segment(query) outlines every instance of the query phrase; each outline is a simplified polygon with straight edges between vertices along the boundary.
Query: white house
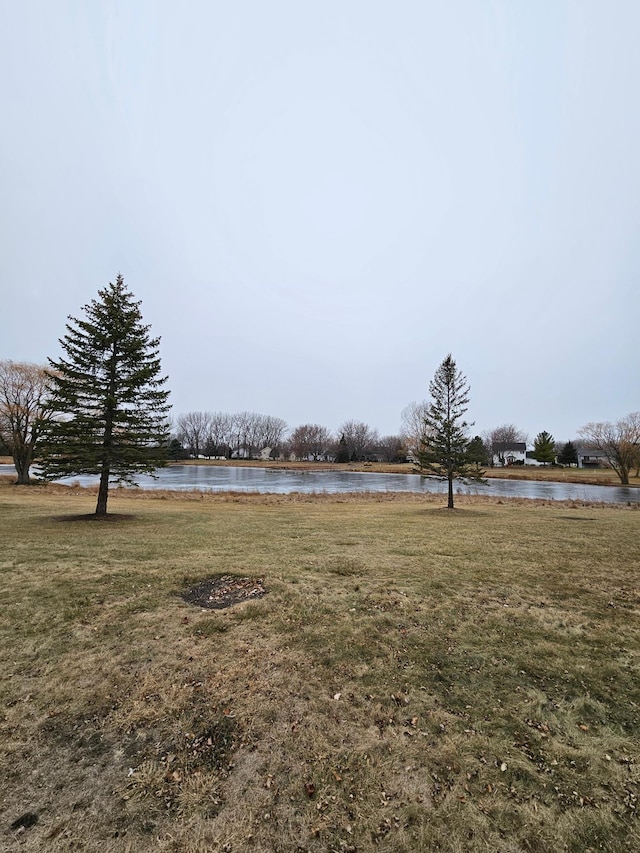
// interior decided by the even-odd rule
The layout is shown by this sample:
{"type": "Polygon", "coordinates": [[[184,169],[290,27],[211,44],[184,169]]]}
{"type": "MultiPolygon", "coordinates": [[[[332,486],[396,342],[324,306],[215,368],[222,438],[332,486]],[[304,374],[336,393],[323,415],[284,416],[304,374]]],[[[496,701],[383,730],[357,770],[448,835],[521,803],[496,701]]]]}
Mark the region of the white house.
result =
{"type": "Polygon", "coordinates": [[[523,465],[526,461],[526,442],[501,442],[494,443],[492,448],[493,456],[492,463],[494,467],[503,467],[513,465],[523,465]]]}

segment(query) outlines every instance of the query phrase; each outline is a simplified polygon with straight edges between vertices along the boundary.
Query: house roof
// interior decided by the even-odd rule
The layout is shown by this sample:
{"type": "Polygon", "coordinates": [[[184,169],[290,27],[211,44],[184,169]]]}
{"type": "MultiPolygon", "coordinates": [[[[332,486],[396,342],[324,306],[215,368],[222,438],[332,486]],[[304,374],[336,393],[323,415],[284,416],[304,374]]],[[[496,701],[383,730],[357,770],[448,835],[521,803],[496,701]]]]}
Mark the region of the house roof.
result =
{"type": "Polygon", "coordinates": [[[515,452],[526,453],[526,442],[495,442],[492,446],[494,454],[500,453],[515,452]]]}
{"type": "Polygon", "coordinates": [[[581,445],[576,448],[576,451],[579,456],[583,457],[585,456],[595,458],[607,458],[607,454],[603,451],[597,448],[586,445],[581,445]]]}

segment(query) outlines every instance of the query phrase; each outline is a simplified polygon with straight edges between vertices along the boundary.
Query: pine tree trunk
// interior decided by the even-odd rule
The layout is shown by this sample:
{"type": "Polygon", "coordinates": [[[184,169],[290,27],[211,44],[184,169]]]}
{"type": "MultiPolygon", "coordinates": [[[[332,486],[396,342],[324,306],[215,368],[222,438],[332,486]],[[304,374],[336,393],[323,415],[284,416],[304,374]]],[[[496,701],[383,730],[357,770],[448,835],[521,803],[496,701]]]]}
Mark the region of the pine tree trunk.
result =
{"type": "Polygon", "coordinates": [[[449,471],[448,478],[448,502],[447,506],[450,510],[454,508],[453,485],[453,474],[449,471]]]}
{"type": "Polygon", "coordinates": [[[112,449],[112,440],[114,417],[114,404],[115,377],[112,370],[112,374],[110,378],[110,394],[105,413],[105,424],[102,451],[102,456],[100,480],[97,504],[95,514],[98,516],[106,516],[107,512],[107,505],[109,486],[109,479],[112,457],[111,453],[112,449]]]}
{"type": "Polygon", "coordinates": [[[106,516],[107,512],[107,506],[109,483],[109,470],[108,465],[104,465],[101,473],[98,496],[95,514],[98,516],[106,516]]]}
{"type": "Polygon", "coordinates": [[[102,462],[102,468],[100,478],[98,496],[95,514],[98,516],[107,516],[107,506],[109,486],[110,467],[111,467],[109,456],[104,456],[102,462]]]}

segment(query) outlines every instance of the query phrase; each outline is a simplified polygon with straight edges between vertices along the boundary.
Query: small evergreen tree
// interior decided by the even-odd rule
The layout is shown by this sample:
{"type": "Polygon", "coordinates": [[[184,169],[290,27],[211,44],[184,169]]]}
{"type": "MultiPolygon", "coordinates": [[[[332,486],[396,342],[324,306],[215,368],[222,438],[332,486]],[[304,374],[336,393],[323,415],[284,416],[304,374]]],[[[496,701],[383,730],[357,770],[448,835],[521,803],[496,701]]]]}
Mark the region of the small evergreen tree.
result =
{"type": "Polygon", "coordinates": [[[350,455],[345,435],[342,434],[337,446],[335,457],[335,463],[346,463],[350,462],[350,455]]]}
{"type": "Polygon", "coordinates": [[[59,340],[65,355],[57,361],[50,359],[50,410],[54,417],[45,426],[39,450],[43,479],[50,480],[81,474],[97,474],[100,478],[96,516],[106,516],[110,481],[131,482],[135,473],[151,473],[166,462],[168,437],[168,391],[161,389],[167,378],[160,375],[159,338],[149,337],[149,326],[143,324],[139,305],[119,274],[116,282],[98,293],[99,298],[84,307],[85,319],[68,318],[67,334],[59,340]]]}
{"type": "Polygon", "coordinates": [[[180,441],[176,438],[172,438],[169,443],[168,454],[171,460],[176,461],[188,459],[188,454],[183,447],[180,441]]]}
{"type": "Polygon", "coordinates": [[[544,465],[555,463],[556,453],[556,448],[555,441],[552,435],[545,431],[541,431],[536,437],[534,441],[534,446],[533,457],[544,465]]]}
{"type": "Polygon", "coordinates": [[[467,460],[470,464],[474,464],[477,469],[488,464],[489,463],[486,444],[481,436],[476,436],[469,441],[467,449],[467,460]]]}
{"type": "Polygon", "coordinates": [[[578,459],[577,450],[574,444],[570,441],[567,441],[562,447],[558,456],[558,462],[563,465],[578,465],[578,459]]]}
{"type": "Polygon", "coordinates": [[[429,386],[432,401],[427,408],[425,416],[425,428],[417,456],[419,466],[422,471],[447,478],[448,484],[448,508],[454,509],[453,480],[457,478],[481,479],[484,472],[470,466],[467,452],[469,441],[466,434],[470,424],[463,419],[468,407],[470,389],[465,376],[457,368],[455,362],[449,354],[438,368],[429,386]]]}

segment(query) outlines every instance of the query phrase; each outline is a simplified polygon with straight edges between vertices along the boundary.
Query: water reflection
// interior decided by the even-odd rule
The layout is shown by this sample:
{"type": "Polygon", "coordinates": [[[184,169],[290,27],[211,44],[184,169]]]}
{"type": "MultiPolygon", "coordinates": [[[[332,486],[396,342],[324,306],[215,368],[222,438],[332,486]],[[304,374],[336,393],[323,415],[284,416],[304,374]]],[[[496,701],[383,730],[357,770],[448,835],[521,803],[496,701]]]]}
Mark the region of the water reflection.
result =
{"type": "MultiPolygon", "coordinates": [[[[446,493],[446,482],[413,474],[360,473],[348,471],[304,471],[230,466],[176,465],[158,471],[157,479],[144,475],[136,477],[138,486],[149,489],[220,491],[237,491],[267,493],[306,493],[389,492],[446,493]]],[[[640,503],[640,489],[635,488],[562,483],[491,479],[488,485],[455,483],[456,494],[485,494],[499,497],[532,498],[551,500],[573,500],[612,503],[640,503]]],[[[80,476],[60,480],[64,483],[76,482],[83,486],[97,484],[97,477],[80,476]]],[[[0,474],[15,474],[15,469],[10,465],[0,465],[0,474]]]]}

